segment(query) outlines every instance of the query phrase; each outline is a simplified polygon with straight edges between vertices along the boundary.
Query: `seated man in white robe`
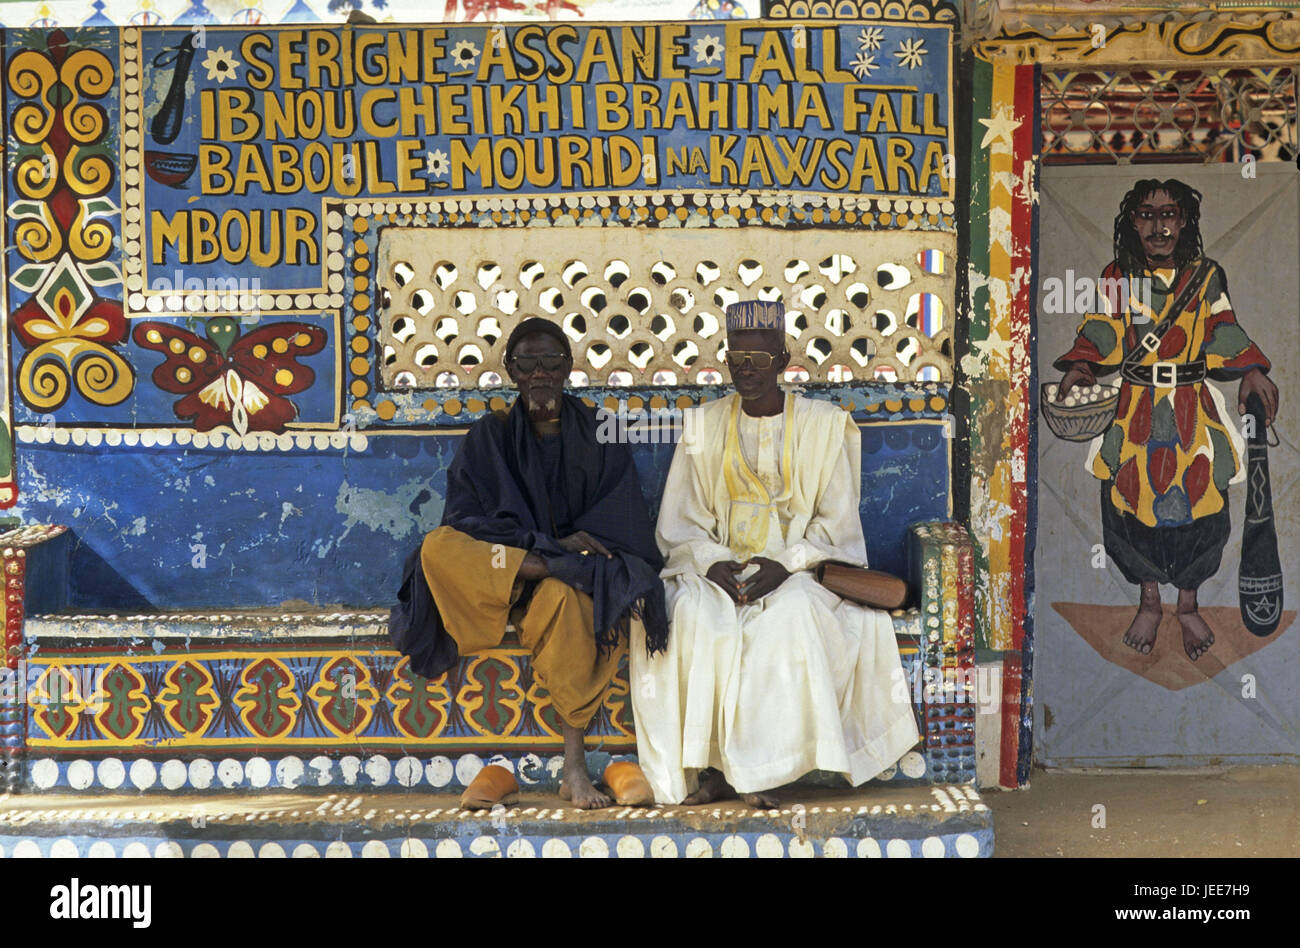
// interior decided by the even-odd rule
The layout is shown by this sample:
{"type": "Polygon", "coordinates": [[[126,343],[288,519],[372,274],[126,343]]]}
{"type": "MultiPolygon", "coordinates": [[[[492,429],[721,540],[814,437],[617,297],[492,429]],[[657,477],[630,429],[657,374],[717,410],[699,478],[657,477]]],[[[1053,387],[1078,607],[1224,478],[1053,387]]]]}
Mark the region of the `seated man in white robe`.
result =
{"type": "Polygon", "coordinates": [[[727,307],[728,363],[737,393],[689,409],[664,490],[655,538],[667,562],[663,571],[671,626],[667,651],[650,658],[641,644],[631,649],[632,693],[640,763],[660,804],[701,804],[738,793],[751,807],[772,808],[779,804],[769,792],[814,770],[842,773],[855,787],[888,768],[920,740],[911,704],[894,698],[902,665],[888,614],[843,600],[821,585],[810,570],[826,559],[866,567],[865,539],[859,515],[861,435],[848,413],[832,404],[782,392],[778,382],[790,359],[785,347],[785,309],[779,302],[747,301],[727,307]]]}

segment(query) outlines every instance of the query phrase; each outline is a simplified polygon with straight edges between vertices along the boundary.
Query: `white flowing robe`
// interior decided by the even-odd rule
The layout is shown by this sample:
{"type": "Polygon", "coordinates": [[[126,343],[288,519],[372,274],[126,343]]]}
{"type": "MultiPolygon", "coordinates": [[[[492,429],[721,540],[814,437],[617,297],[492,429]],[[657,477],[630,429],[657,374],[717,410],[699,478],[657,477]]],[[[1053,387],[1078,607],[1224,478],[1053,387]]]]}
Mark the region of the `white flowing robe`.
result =
{"type": "MultiPolygon", "coordinates": [[[[634,634],[631,650],[632,694],[640,762],[660,804],[677,804],[697,788],[699,769],[717,767],[739,793],[757,792],[786,784],[815,769],[845,774],[855,787],[880,773],[920,740],[889,615],[841,599],[818,584],[809,569],[826,559],[866,566],[866,549],[860,518],[860,433],[848,413],[828,403],[790,395],[781,415],[757,419],[738,413],[737,426],[745,467],[768,492],[766,541],[759,554],[781,562],[792,574],[781,586],[756,603],[739,606],[704,574],[718,561],[747,560],[744,540],[731,537],[733,501],[724,468],[725,443],[737,394],[687,410],[684,438],[675,451],[657,524],[657,541],[666,558],[665,579],[671,628],[667,652],[647,657],[643,632],[634,634]]],[[[755,534],[753,519],[744,529],[755,534]]]]}

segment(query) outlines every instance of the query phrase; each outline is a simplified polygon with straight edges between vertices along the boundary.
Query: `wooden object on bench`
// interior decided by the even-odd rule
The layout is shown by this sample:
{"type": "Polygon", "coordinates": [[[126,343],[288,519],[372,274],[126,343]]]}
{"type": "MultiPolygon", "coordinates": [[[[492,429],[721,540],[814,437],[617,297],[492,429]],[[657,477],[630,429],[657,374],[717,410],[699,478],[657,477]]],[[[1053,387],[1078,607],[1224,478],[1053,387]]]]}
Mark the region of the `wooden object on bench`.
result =
{"type": "Polygon", "coordinates": [[[873,608],[890,609],[901,608],[909,599],[909,587],[905,581],[884,572],[849,565],[837,562],[827,562],[817,566],[816,577],[822,585],[842,598],[873,608]]]}

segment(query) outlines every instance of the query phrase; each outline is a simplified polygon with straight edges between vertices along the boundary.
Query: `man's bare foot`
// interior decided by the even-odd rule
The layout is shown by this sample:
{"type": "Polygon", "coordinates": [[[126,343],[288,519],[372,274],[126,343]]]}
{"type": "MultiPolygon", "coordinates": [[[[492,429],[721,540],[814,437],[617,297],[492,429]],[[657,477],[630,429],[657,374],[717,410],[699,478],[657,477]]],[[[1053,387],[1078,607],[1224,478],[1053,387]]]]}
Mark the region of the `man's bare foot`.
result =
{"type": "Polygon", "coordinates": [[[1155,583],[1142,583],[1139,609],[1123,638],[1123,643],[1144,655],[1150,653],[1156,641],[1158,628],[1163,617],[1163,609],[1159,594],[1159,586],[1155,583]]]}
{"type": "Polygon", "coordinates": [[[586,810],[604,808],[612,805],[612,798],[596,790],[587,771],[584,744],[584,729],[562,721],[561,730],[565,744],[563,771],[558,793],[562,799],[572,802],[575,807],[586,810]]]}
{"type": "Polygon", "coordinates": [[[719,799],[732,798],[737,794],[720,771],[711,769],[704,772],[699,787],[696,792],[683,799],[683,805],[704,805],[719,799]]]}
{"type": "Polygon", "coordinates": [[[705,772],[697,790],[683,801],[683,805],[705,805],[716,800],[739,797],[743,802],[752,807],[765,810],[779,808],[779,800],[765,792],[738,794],[725,778],[721,771],[711,769],[705,772]]]}
{"type": "Polygon", "coordinates": [[[1180,589],[1178,595],[1177,616],[1183,632],[1184,649],[1192,661],[1196,661],[1209,650],[1215,640],[1212,630],[1198,612],[1197,591],[1193,589],[1187,590],[1180,589]]]}
{"type": "Polygon", "coordinates": [[[612,805],[611,798],[597,790],[586,773],[578,774],[569,774],[566,768],[566,775],[559,783],[559,794],[561,798],[572,803],[577,808],[586,810],[605,808],[612,805]]]}
{"type": "Polygon", "coordinates": [[[765,810],[780,809],[780,802],[772,795],[764,792],[748,793],[740,795],[741,800],[755,809],[765,810]]]}

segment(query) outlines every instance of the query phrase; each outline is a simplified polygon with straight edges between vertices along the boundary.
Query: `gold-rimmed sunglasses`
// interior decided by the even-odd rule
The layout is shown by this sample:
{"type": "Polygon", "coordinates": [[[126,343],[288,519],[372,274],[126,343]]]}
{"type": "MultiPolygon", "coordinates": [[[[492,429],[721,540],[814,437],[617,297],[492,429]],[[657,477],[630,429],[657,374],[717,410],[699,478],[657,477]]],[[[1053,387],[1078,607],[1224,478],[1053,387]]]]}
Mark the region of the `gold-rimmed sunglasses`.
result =
{"type": "Polygon", "coordinates": [[[760,371],[768,369],[778,357],[767,351],[761,350],[729,350],[726,355],[726,361],[733,370],[742,369],[747,364],[760,371]]]}

